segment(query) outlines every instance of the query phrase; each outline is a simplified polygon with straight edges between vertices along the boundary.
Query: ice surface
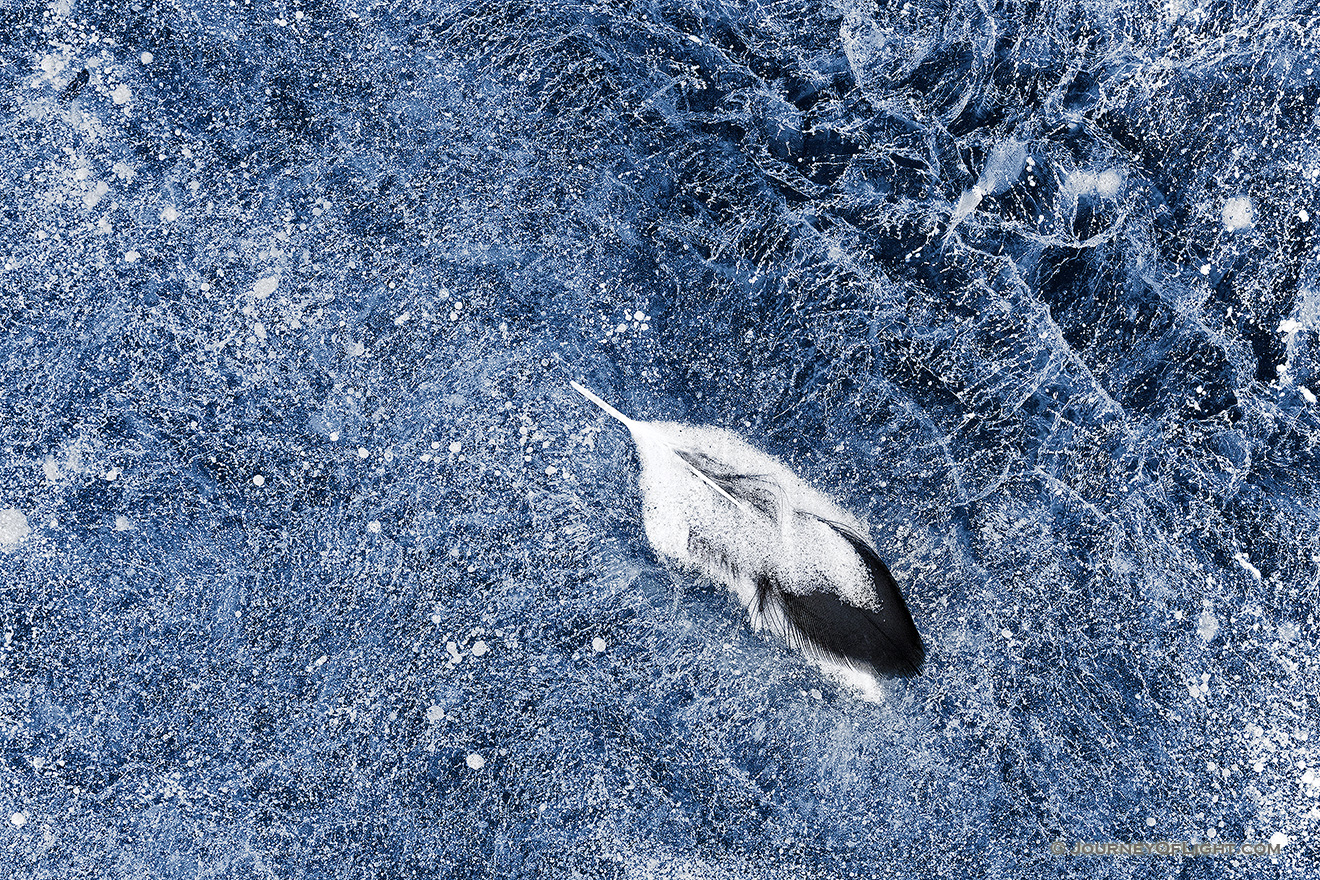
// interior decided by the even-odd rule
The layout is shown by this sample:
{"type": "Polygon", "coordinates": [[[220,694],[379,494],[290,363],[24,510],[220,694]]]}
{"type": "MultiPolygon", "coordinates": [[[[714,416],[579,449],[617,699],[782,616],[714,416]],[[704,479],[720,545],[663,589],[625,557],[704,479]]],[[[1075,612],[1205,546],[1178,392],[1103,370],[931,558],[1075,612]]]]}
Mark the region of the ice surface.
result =
{"type": "Polygon", "coordinates": [[[1320,862],[1320,527],[1317,207],[1318,25],[1312,3],[1223,0],[588,2],[3,2],[0,321],[0,875],[20,877],[785,877],[1302,876],[1320,862]],[[720,591],[665,571],[646,548],[628,438],[569,389],[579,379],[632,415],[736,429],[868,521],[930,651],[924,674],[860,702],[775,642],[752,634],[720,591]],[[1054,856],[1052,841],[1280,842],[1278,855],[1171,857],[1054,856]]]}

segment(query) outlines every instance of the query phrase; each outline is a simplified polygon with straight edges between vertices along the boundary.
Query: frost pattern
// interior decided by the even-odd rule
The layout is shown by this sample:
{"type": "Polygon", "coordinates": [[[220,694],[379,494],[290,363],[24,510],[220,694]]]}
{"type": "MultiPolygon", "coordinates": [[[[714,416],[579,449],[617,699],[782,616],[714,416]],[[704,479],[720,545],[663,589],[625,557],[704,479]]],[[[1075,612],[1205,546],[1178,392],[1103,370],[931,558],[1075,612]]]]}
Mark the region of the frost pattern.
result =
{"type": "MultiPolygon", "coordinates": [[[[994,876],[1137,870],[1124,861],[1058,862],[1051,840],[1285,840],[1277,871],[1316,862],[1320,830],[1317,423],[1316,12],[1304,1],[1017,0],[272,3],[7,3],[6,124],[0,137],[6,249],[0,257],[0,509],[6,518],[0,565],[0,707],[6,851],[23,877],[184,875],[729,877],[994,876]],[[743,433],[867,518],[931,648],[925,675],[861,704],[746,627],[716,590],[666,573],[645,549],[627,442],[575,402],[574,377],[641,417],[720,425],[743,433]]],[[[1270,858],[1142,861],[1142,872],[1258,876],[1270,858]]]]}

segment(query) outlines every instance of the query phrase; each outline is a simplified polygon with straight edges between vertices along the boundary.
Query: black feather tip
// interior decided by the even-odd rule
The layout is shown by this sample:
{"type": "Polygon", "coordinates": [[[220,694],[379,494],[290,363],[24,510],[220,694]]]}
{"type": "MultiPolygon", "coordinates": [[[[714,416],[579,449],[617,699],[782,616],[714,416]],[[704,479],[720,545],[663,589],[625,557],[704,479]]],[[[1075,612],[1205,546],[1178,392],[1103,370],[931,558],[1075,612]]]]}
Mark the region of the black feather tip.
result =
{"type": "Polygon", "coordinates": [[[866,565],[874,586],[878,610],[858,607],[829,592],[821,591],[799,594],[780,590],[763,578],[757,581],[758,600],[763,609],[773,595],[778,601],[790,626],[790,640],[799,642],[796,647],[881,675],[914,676],[920,673],[925,657],[925,648],[901,593],[886,565],[864,539],[839,524],[822,520],[845,539],[866,565]]]}

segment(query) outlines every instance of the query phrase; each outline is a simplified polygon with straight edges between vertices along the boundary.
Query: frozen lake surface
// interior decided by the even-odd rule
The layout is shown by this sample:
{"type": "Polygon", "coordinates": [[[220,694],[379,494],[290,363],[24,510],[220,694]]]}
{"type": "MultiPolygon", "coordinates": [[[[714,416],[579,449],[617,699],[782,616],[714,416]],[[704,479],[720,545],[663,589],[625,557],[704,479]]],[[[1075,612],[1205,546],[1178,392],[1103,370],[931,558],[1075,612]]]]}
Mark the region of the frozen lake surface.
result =
{"type": "Polygon", "coordinates": [[[1302,876],[1320,863],[1320,365],[1318,12],[1301,0],[985,0],[536,3],[0,0],[0,208],[0,875],[39,878],[850,878],[1302,876]],[[633,416],[731,428],[867,521],[927,644],[925,672],[862,701],[781,643],[754,633],[723,590],[663,567],[647,543],[628,434],[571,391],[578,379],[633,416]],[[1274,854],[1055,855],[1052,843],[1265,844],[1274,854]]]}

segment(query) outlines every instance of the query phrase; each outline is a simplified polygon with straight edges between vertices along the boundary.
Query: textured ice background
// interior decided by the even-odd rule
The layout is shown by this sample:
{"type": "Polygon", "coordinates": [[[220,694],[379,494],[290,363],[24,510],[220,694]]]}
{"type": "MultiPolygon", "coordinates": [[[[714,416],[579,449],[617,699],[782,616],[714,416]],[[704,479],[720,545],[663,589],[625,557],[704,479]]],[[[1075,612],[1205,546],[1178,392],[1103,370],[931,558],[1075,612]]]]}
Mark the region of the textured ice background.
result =
{"type": "Polygon", "coordinates": [[[532,3],[3,0],[0,303],[0,874],[19,878],[1298,876],[1320,864],[1318,265],[1320,63],[1313,3],[1234,0],[532,3]],[[567,388],[578,377],[634,415],[735,427],[870,521],[931,649],[926,674],[860,703],[781,646],[750,633],[719,591],[664,571],[645,544],[628,439],[567,388]],[[1279,856],[1144,859],[1052,857],[1052,840],[1282,842],[1279,856]]]}

